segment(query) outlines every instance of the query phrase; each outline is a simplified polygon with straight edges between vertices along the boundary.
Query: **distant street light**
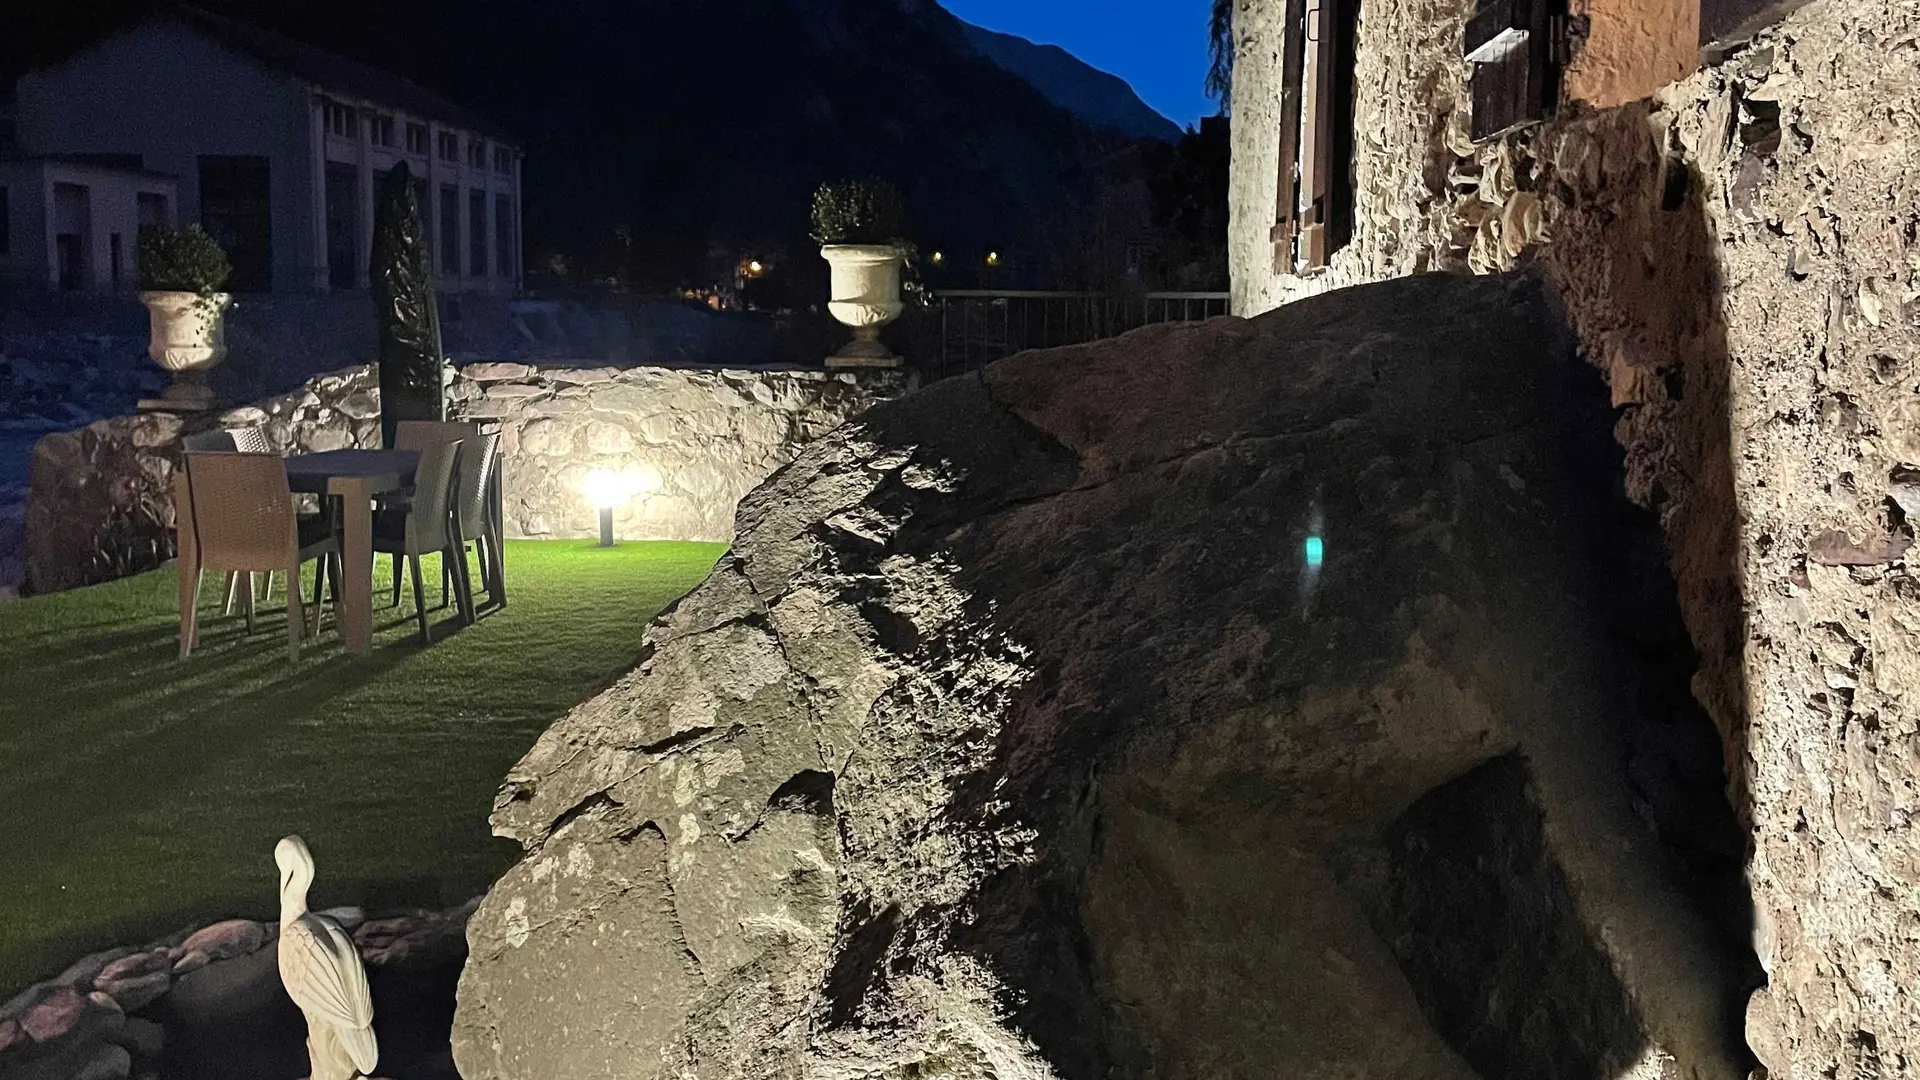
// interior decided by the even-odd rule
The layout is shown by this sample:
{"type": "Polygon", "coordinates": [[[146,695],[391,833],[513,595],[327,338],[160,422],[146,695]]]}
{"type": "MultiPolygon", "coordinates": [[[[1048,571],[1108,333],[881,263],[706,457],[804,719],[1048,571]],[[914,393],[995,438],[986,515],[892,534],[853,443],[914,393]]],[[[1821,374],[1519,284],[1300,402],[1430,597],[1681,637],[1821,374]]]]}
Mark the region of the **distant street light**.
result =
{"type": "Polygon", "coordinates": [[[1001,261],[1000,253],[996,251],[990,251],[986,257],[986,264],[990,267],[998,266],[1001,261]]]}

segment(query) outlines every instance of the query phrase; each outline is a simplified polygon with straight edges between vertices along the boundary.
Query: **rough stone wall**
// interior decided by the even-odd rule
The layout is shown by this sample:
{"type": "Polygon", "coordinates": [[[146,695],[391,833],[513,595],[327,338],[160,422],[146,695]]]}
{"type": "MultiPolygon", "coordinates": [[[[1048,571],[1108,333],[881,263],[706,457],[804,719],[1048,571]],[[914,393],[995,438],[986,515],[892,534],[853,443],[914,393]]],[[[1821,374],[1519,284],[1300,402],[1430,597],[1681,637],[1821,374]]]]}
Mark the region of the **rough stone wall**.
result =
{"type": "Polygon", "coordinates": [[[1450,267],[1434,258],[1426,239],[1446,184],[1446,169],[1459,153],[1471,153],[1466,114],[1456,106],[1464,93],[1466,69],[1459,57],[1459,33],[1472,6],[1470,0],[1369,0],[1361,5],[1356,72],[1355,166],[1359,192],[1353,241],[1333,255],[1326,273],[1309,279],[1275,273],[1270,230],[1274,223],[1279,176],[1279,102],[1276,88],[1281,60],[1283,3],[1274,0],[1239,0],[1236,8],[1229,252],[1233,311],[1247,316],[1330,288],[1450,267]]]}
{"type": "MultiPolygon", "coordinates": [[[[1397,154],[1446,179],[1425,194],[1372,183],[1362,162],[1364,251],[1387,247],[1379,232],[1396,229],[1399,250],[1425,249],[1427,265],[1483,273],[1533,265],[1555,282],[1588,358],[1609,378],[1632,498],[1659,512],[1698,664],[1694,694],[1723,731],[1734,803],[1751,824],[1755,947],[1770,979],[1749,1006],[1748,1040],[1775,1077],[1906,1076],[1920,1057],[1920,959],[1912,945],[1920,914],[1920,843],[1909,827],[1920,766],[1913,749],[1920,725],[1906,701],[1920,667],[1919,589],[1905,563],[1920,454],[1920,214],[1913,177],[1920,174],[1920,5],[1910,0],[1823,0],[1797,11],[1719,64],[1663,89],[1652,99],[1602,111],[1574,106],[1548,125],[1457,154],[1435,168],[1431,143],[1398,135],[1397,154]]],[[[1257,240],[1249,223],[1236,223],[1236,302],[1248,313],[1320,285],[1275,282],[1269,265],[1240,256],[1257,240]]],[[[1423,65],[1430,53],[1409,46],[1404,62],[1423,65]]],[[[1337,265],[1328,283],[1347,281],[1352,265],[1337,265]]]]}
{"type": "Polygon", "coordinates": [[[499,421],[504,431],[507,535],[527,537],[583,537],[597,534],[597,513],[582,494],[587,473],[604,468],[635,478],[642,494],[615,511],[616,533],[620,538],[731,541],[737,502],[808,442],[904,386],[890,373],[856,375],[806,371],[765,372],[630,368],[542,368],[512,362],[467,365],[450,389],[450,411],[464,418],[499,421]]]}
{"type": "MultiPolygon", "coordinates": [[[[624,539],[730,540],[737,500],[797,453],[800,446],[905,387],[899,373],[830,374],[822,371],[726,371],[650,368],[575,368],[493,363],[452,370],[447,391],[450,417],[500,422],[508,537],[586,538],[597,533],[597,514],[583,492],[586,474],[607,468],[639,480],[637,496],[616,512],[616,534],[624,539]]],[[[112,418],[42,438],[35,448],[25,530],[26,591],[48,593],[156,568],[174,553],[171,477],[189,424],[174,415],[154,414],[112,418]]],[[[276,453],[300,453],[379,445],[379,394],[375,369],[366,365],[316,377],[296,391],[225,412],[205,426],[262,426],[276,453]]]]}

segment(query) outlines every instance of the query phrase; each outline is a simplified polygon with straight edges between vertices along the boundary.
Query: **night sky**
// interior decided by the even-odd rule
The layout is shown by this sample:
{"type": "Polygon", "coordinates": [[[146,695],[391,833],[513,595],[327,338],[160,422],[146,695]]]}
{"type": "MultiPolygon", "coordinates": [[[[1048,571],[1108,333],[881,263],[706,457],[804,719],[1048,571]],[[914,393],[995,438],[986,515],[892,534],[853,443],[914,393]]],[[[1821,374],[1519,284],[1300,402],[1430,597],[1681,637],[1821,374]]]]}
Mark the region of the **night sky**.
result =
{"type": "Polygon", "coordinates": [[[1208,0],[941,0],[958,17],[993,30],[1019,35],[1041,44],[1057,44],[1092,65],[1126,79],[1149,105],[1184,127],[1218,111],[1202,89],[1208,65],[1208,0]]]}

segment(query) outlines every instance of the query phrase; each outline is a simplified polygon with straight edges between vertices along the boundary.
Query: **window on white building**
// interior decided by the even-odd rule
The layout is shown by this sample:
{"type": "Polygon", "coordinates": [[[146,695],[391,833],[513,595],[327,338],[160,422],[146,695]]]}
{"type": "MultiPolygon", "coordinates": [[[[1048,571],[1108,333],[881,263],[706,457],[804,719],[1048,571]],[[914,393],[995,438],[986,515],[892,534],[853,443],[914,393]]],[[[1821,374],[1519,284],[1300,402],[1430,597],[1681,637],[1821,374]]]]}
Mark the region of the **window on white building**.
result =
{"type": "Polygon", "coordinates": [[[368,119],[370,142],[374,145],[384,147],[390,147],[394,146],[395,129],[394,120],[391,116],[377,115],[371,115],[368,119]]]}
{"type": "Polygon", "coordinates": [[[495,198],[495,239],[497,262],[497,277],[511,281],[517,276],[514,268],[513,210],[511,196],[499,193],[495,198]]]}
{"type": "Polygon", "coordinates": [[[494,168],[496,172],[503,174],[510,175],[512,171],[513,157],[511,150],[505,147],[495,147],[493,154],[494,168]]]}
{"type": "Polygon", "coordinates": [[[323,105],[323,109],[326,129],[330,134],[350,138],[356,135],[354,124],[355,116],[352,108],[338,102],[326,101],[323,105]]]}
{"type": "Polygon", "coordinates": [[[487,143],[483,139],[475,138],[469,142],[468,164],[474,168],[485,168],[487,161],[487,143]]]}
{"type": "Polygon", "coordinates": [[[0,256],[10,255],[10,209],[8,188],[0,185],[0,256]]]}
{"type": "Polygon", "coordinates": [[[409,123],[407,127],[407,149],[409,153],[425,156],[429,151],[429,134],[427,126],[423,124],[409,123]]]}
{"type": "Polygon", "coordinates": [[[440,190],[438,231],[442,273],[448,276],[457,276],[460,272],[460,203],[458,186],[442,185],[440,190]]]}
{"type": "Polygon", "coordinates": [[[488,272],[487,231],[488,223],[486,193],[480,190],[469,190],[470,213],[469,228],[470,276],[477,278],[485,277],[488,272]]]}
{"type": "Polygon", "coordinates": [[[448,162],[457,162],[459,158],[458,147],[459,143],[457,134],[449,132],[441,132],[439,136],[439,155],[442,160],[448,162]]]}
{"type": "Polygon", "coordinates": [[[168,225],[170,221],[166,195],[161,193],[147,192],[137,192],[136,197],[136,206],[138,227],[143,230],[168,225]]]}

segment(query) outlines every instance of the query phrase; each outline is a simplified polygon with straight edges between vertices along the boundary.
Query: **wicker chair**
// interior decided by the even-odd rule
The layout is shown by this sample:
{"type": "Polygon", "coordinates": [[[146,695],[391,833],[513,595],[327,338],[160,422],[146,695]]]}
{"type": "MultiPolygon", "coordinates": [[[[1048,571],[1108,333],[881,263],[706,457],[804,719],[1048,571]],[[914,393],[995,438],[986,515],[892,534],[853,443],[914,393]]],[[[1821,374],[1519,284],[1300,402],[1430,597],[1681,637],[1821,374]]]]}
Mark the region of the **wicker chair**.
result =
{"type": "Polygon", "coordinates": [[[453,511],[454,549],[460,554],[453,564],[443,567],[443,591],[449,575],[455,575],[454,585],[463,589],[467,619],[473,621],[475,607],[471,582],[468,578],[466,554],[468,544],[473,543],[481,572],[481,583],[493,604],[500,602],[502,590],[496,576],[500,572],[499,549],[500,540],[496,531],[489,497],[494,471],[498,466],[499,434],[476,435],[463,441],[455,476],[455,501],[453,511]]]}
{"type": "MultiPolygon", "coordinates": [[[[420,556],[439,551],[444,559],[456,558],[452,526],[453,477],[462,441],[457,440],[433,444],[420,451],[412,498],[404,507],[386,507],[376,512],[373,525],[373,550],[393,555],[397,581],[401,562],[409,563],[417,617],[423,644],[431,641],[423,590],[420,556]]],[[[463,599],[462,616],[467,615],[463,599]]]]}
{"type": "MultiPolygon", "coordinates": [[[[181,608],[180,657],[186,659],[197,640],[200,581],[205,570],[223,571],[242,576],[249,631],[254,623],[251,573],[281,570],[288,574],[287,604],[290,657],[297,662],[305,615],[297,583],[302,563],[312,559],[324,559],[317,581],[330,566],[335,576],[340,573],[339,550],[331,531],[318,522],[304,529],[295,512],[282,458],[269,454],[191,451],[176,481],[176,512],[180,541],[181,608]]],[[[313,633],[318,633],[319,607],[315,605],[313,633]]]]}
{"type": "MultiPolygon", "coordinates": [[[[216,428],[185,436],[182,441],[185,452],[235,452],[265,454],[273,451],[263,427],[251,426],[243,428],[216,428]]],[[[228,573],[226,580],[223,614],[232,615],[241,602],[240,579],[238,573],[228,573]]],[[[258,599],[270,599],[274,575],[270,572],[249,581],[249,586],[258,586],[258,599]]]]}
{"type": "MultiPolygon", "coordinates": [[[[454,441],[469,441],[481,438],[481,427],[478,423],[455,421],[431,421],[405,420],[395,426],[394,449],[422,452],[431,446],[454,441]]],[[[380,498],[379,505],[382,510],[403,510],[408,507],[413,496],[413,488],[388,494],[380,498]]],[[[453,563],[443,560],[440,604],[443,608],[448,602],[453,563]]],[[[393,563],[392,604],[399,605],[402,584],[402,569],[399,559],[393,563]]],[[[488,581],[483,565],[483,586],[488,581]]],[[[469,590],[468,601],[470,608],[471,594],[469,590]]],[[[461,466],[456,465],[456,477],[461,466]]]]}

